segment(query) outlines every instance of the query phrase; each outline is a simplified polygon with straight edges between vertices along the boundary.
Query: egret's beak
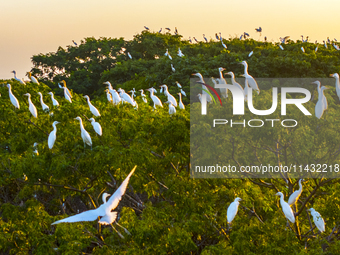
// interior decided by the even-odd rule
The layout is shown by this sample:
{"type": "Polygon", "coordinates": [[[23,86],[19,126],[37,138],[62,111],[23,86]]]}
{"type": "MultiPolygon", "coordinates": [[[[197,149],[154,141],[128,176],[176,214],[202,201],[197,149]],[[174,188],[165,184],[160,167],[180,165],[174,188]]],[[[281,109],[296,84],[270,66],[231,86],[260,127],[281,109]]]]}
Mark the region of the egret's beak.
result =
{"type": "Polygon", "coordinates": [[[241,77],[245,77],[244,74],[240,74],[241,77]]]}
{"type": "Polygon", "coordinates": [[[332,77],[335,75],[333,74],[328,75],[331,77],[332,77]]]}

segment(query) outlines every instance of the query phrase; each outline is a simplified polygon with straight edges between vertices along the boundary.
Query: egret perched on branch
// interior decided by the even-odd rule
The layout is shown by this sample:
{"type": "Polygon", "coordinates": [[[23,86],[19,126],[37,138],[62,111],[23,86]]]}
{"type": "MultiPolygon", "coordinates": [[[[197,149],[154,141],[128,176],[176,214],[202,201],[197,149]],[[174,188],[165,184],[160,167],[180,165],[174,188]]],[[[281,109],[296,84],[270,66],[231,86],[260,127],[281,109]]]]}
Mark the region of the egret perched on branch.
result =
{"type": "Polygon", "coordinates": [[[90,118],[89,120],[90,120],[93,127],[96,133],[101,136],[102,134],[102,129],[101,125],[97,122],[96,122],[94,118],[90,118]]]}
{"type": "Polygon", "coordinates": [[[56,140],[56,134],[57,130],[56,126],[59,122],[58,121],[54,121],[52,125],[53,127],[53,131],[50,132],[48,139],[48,145],[49,149],[52,149],[56,140]]]}
{"type": "Polygon", "coordinates": [[[181,90],[181,94],[186,97],[186,94],[184,90],[182,88],[181,90]]]}
{"type": "Polygon", "coordinates": [[[181,93],[177,93],[179,96],[179,108],[184,110],[185,108],[185,107],[182,101],[182,94],[181,93]]]}
{"type": "Polygon", "coordinates": [[[43,96],[41,92],[36,93],[39,94],[40,97],[40,101],[43,111],[49,111],[49,106],[44,103],[43,100],[43,96]]]}
{"type": "MultiPolygon", "coordinates": [[[[321,89],[318,89],[318,100],[315,106],[315,115],[319,120],[322,117],[323,113],[327,108],[327,100],[324,94],[324,90],[328,89],[327,87],[323,86],[322,85],[321,89]]],[[[319,86],[320,81],[317,81],[313,82],[319,86]]],[[[321,87],[321,84],[320,85],[321,87]]]]}
{"type": "Polygon", "coordinates": [[[258,85],[256,81],[252,76],[248,74],[248,65],[246,61],[243,61],[239,64],[242,64],[244,67],[244,76],[247,80],[248,84],[252,89],[257,91],[257,92],[259,95],[260,91],[258,87],[258,85]]]}
{"type": "Polygon", "coordinates": [[[37,79],[38,78],[36,78],[30,74],[32,73],[30,72],[27,73],[27,74],[32,83],[34,83],[38,85],[39,85],[39,83],[37,79]]]}
{"type": "Polygon", "coordinates": [[[164,85],[159,86],[164,89],[164,94],[167,96],[167,100],[171,102],[175,108],[176,106],[177,108],[177,102],[174,96],[169,93],[168,88],[166,84],[162,84],[164,85]]]}
{"type": "Polygon", "coordinates": [[[81,135],[82,138],[84,143],[84,152],[85,150],[85,143],[90,146],[91,146],[91,151],[92,149],[92,142],[91,138],[89,134],[85,129],[82,122],[82,120],[79,116],[74,119],[79,120],[80,123],[81,135]]]}
{"type": "Polygon", "coordinates": [[[174,67],[173,68],[173,64],[171,64],[171,68],[174,73],[176,71],[174,67]]]}
{"type": "Polygon", "coordinates": [[[54,96],[52,92],[49,92],[47,93],[51,95],[51,99],[53,104],[53,106],[59,106],[59,105],[58,101],[54,98],[54,96]]]}
{"type": "Polygon", "coordinates": [[[90,101],[90,99],[88,95],[86,95],[82,97],[86,98],[87,102],[89,106],[90,110],[94,116],[98,117],[101,116],[97,108],[95,106],[94,107],[90,101]]]}
{"type": "MultiPolygon", "coordinates": [[[[219,72],[220,78],[215,80],[217,80],[218,80],[219,84],[227,84],[227,83],[223,76],[223,73],[222,72],[226,69],[222,67],[220,67],[218,68],[219,72]]],[[[228,89],[226,88],[220,88],[221,95],[225,98],[229,97],[228,96],[228,89]]],[[[216,82],[215,81],[214,79],[213,82],[216,82]]],[[[215,83],[215,87],[216,87],[216,83],[215,83]]]]}
{"type": "Polygon", "coordinates": [[[12,72],[14,75],[14,79],[20,82],[21,84],[26,85],[26,83],[22,80],[16,77],[16,71],[13,70],[12,72]]]}
{"type": "Polygon", "coordinates": [[[226,50],[227,48],[227,46],[222,42],[224,41],[221,41],[222,45],[226,50]]]}
{"type": "Polygon", "coordinates": [[[130,53],[128,51],[127,54],[130,59],[132,59],[132,57],[130,53]]]}
{"type": "Polygon", "coordinates": [[[169,115],[175,114],[176,112],[176,108],[174,106],[171,101],[167,101],[164,103],[168,103],[169,105],[169,115]]]}
{"type": "MultiPolygon", "coordinates": [[[[67,87],[66,85],[66,81],[64,80],[62,80],[61,83],[63,83],[64,92],[65,94],[65,90],[66,92],[66,94],[71,98],[73,98],[71,93],[67,87]],[[64,89],[66,88],[66,90],[64,89]]],[[[66,96],[65,97],[66,99],[66,96]]]]}
{"type": "Polygon", "coordinates": [[[333,73],[335,74],[330,74],[330,78],[331,77],[335,78],[335,86],[337,95],[339,98],[340,101],[340,87],[339,78],[339,74],[337,73],[333,73]]]}
{"type": "Polygon", "coordinates": [[[108,89],[110,92],[112,96],[113,102],[113,104],[117,105],[121,102],[121,98],[115,89],[114,90],[110,82],[108,81],[103,83],[103,84],[107,84],[108,85],[108,89]]]}
{"type": "Polygon", "coordinates": [[[283,47],[280,43],[279,45],[280,49],[283,50],[285,49],[283,47]]]}
{"type": "Polygon", "coordinates": [[[176,54],[180,57],[183,57],[184,55],[180,49],[179,47],[178,49],[178,54],[176,54]]]}
{"type": "Polygon", "coordinates": [[[118,205],[127,188],[128,183],[130,178],[134,172],[137,166],[135,166],[120,186],[110,198],[106,202],[106,198],[110,195],[104,192],[102,196],[103,204],[95,209],[86,211],[55,222],[50,225],[62,223],[67,223],[85,221],[94,221],[99,217],[103,217],[97,222],[104,225],[108,225],[112,223],[116,220],[117,216],[117,212],[112,212],[118,205]]]}
{"type": "Polygon", "coordinates": [[[244,95],[244,90],[242,86],[238,83],[236,82],[234,73],[230,71],[231,72],[226,73],[226,74],[231,76],[231,80],[233,85],[239,88],[242,92],[244,95]]]}
{"type": "Polygon", "coordinates": [[[293,212],[289,204],[288,203],[284,201],[284,196],[282,192],[278,192],[277,194],[276,192],[276,196],[280,196],[280,202],[282,209],[283,212],[286,218],[293,223],[295,223],[295,217],[293,212]]]}
{"type": "Polygon", "coordinates": [[[146,95],[144,94],[144,90],[142,89],[138,90],[141,92],[142,99],[146,104],[147,102],[146,95]]]}
{"type": "Polygon", "coordinates": [[[107,88],[105,91],[106,92],[107,100],[111,103],[113,103],[113,100],[111,94],[107,88]]]}
{"type": "Polygon", "coordinates": [[[133,106],[137,106],[136,105],[135,101],[131,98],[131,96],[126,93],[123,89],[119,88],[118,91],[120,96],[124,101],[129,103],[133,106]]]}
{"type": "MultiPolygon", "coordinates": [[[[206,86],[202,84],[203,94],[207,94],[206,95],[207,102],[211,102],[212,100],[211,96],[205,91],[209,91],[208,90],[206,86]]],[[[196,76],[200,79],[199,80],[201,83],[205,83],[203,79],[203,76],[199,73],[193,73],[195,74],[191,74],[196,76]]]]}
{"type": "Polygon", "coordinates": [[[239,205],[239,201],[242,201],[242,199],[238,197],[229,205],[229,206],[227,210],[227,221],[229,225],[232,222],[236,215],[238,210],[239,205]]]}
{"type": "Polygon", "coordinates": [[[163,108],[162,102],[161,101],[158,97],[154,95],[154,89],[152,88],[148,88],[150,89],[145,89],[150,92],[150,98],[153,100],[154,106],[153,105],[154,109],[156,109],[156,105],[157,105],[163,108]]]}
{"type": "Polygon", "coordinates": [[[316,226],[319,230],[320,232],[324,232],[325,230],[325,224],[324,220],[321,216],[319,212],[315,211],[315,209],[313,208],[311,208],[307,210],[311,213],[311,214],[313,218],[313,220],[316,226]]]}
{"type": "Polygon", "coordinates": [[[7,86],[9,90],[9,96],[11,103],[16,107],[14,108],[18,108],[19,109],[20,107],[19,102],[15,96],[13,94],[11,90],[11,85],[9,84],[7,84],[7,86]]]}
{"type": "Polygon", "coordinates": [[[176,82],[175,82],[178,88],[182,88],[181,84],[180,83],[179,84],[177,80],[176,82]]]}
{"type": "Polygon", "coordinates": [[[302,186],[301,182],[305,181],[302,179],[300,179],[298,183],[299,185],[299,189],[292,193],[289,198],[288,201],[288,203],[290,206],[296,203],[301,195],[302,193],[302,186]]]}
{"type": "Polygon", "coordinates": [[[168,49],[166,49],[166,53],[164,55],[169,57],[170,60],[172,60],[172,58],[168,51],[168,49]]]}
{"type": "Polygon", "coordinates": [[[32,102],[31,99],[31,95],[28,93],[27,93],[23,95],[28,96],[29,108],[29,110],[33,116],[33,117],[37,118],[37,110],[35,106],[32,102]]]}

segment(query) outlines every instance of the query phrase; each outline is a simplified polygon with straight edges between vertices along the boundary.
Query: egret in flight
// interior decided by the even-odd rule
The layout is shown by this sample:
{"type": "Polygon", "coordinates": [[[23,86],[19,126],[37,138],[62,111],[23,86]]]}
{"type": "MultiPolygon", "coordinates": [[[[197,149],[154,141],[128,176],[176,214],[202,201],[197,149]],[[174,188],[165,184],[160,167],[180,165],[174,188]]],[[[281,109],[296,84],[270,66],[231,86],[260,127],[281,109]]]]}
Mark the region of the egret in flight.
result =
{"type": "Polygon", "coordinates": [[[282,209],[283,212],[286,218],[293,223],[295,223],[295,217],[293,212],[289,204],[288,203],[284,201],[284,196],[282,192],[278,192],[277,194],[276,192],[276,196],[280,196],[280,202],[282,209]]]}
{"type": "Polygon", "coordinates": [[[49,149],[52,149],[56,140],[56,133],[57,129],[56,126],[59,122],[58,121],[54,121],[52,125],[54,129],[53,130],[49,135],[48,140],[48,145],[49,149]]]}
{"type": "Polygon", "coordinates": [[[32,73],[30,72],[27,73],[27,74],[32,83],[34,83],[38,85],[39,85],[39,83],[37,79],[38,78],[36,78],[30,74],[32,73]]]}
{"type": "Polygon", "coordinates": [[[22,80],[16,77],[16,71],[13,70],[12,72],[14,75],[14,79],[20,82],[20,84],[26,85],[26,83],[22,80]]]}
{"type": "Polygon", "coordinates": [[[288,201],[288,203],[290,206],[296,203],[301,195],[302,193],[302,186],[301,182],[305,181],[302,179],[300,179],[298,183],[299,185],[299,189],[292,193],[289,198],[288,201]]]}
{"type": "Polygon", "coordinates": [[[236,215],[238,210],[239,205],[239,201],[242,201],[242,199],[238,197],[229,205],[229,206],[227,210],[227,221],[229,225],[232,222],[236,215]]]}
{"type": "Polygon", "coordinates": [[[29,110],[33,116],[33,117],[37,118],[37,110],[35,106],[32,102],[31,99],[31,95],[28,93],[27,93],[23,95],[28,96],[29,108],[29,110]]]}
{"type": "Polygon", "coordinates": [[[36,93],[39,94],[40,97],[40,101],[43,111],[49,111],[49,106],[44,103],[43,100],[43,96],[41,92],[36,93]]]}
{"type": "Polygon", "coordinates": [[[52,92],[49,92],[47,93],[51,95],[51,99],[53,104],[53,106],[59,106],[59,105],[58,101],[54,98],[54,96],[52,92]]]}
{"type": "Polygon", "coordinates": [[[93,127],[95,131],[98,135],[102,136],[102,129],[101,125],[97,122],[96,122],[94,118],[90,118],[89,120],[90,120],[93,127]]]}
{"type": "Polygon", "coordinates": [[[321,216],[319,212],[315,211],[315,209],[313,208],[311,208],[307,210],[311,213],[311,214],[313,218],[313,220],[316,226],[319,230],[320,232],[324,232],[325,230],[325,224],[324,220],[321,216]]]}
{"type": "Polygon", "coordinates": [[[82,97],[86,98],[87,102],[89,106],[90,110],[94,116],[98,117],[101,116],[97,108],[95,106],[94,107],[90,101],[90,99],[88,95],[86,95],[82,97]]]}
{"type": "Polygon", "coordinates": [[[110,198],[107,202],[106,199],[110,195],[104,192],[102,196],[103,204],[95,209],[86,211],[79,214],[74,215],[52,223],[51,225],[62,223],[68,223],[84,221],[93,221],[100,217],[102,218],[97,222],[104,225],[108,225],[112,223],[116,220],[117,216],[117,212],[112,212],[118,205],[126,191],[130,178],[134,172],[137,166],[135,166],[120,186],[110,198]]]}
{"type": "Polygon", "coordinates": [[[82,120],[79,116],[74,119],[79,120],[80,123],[81,135],[82,138],[84,143],[84,152],[85,150],[85,143],[90,146],[91,146],[91,151],[92,149],[92,142],[91,138],[89,134],[85,129],[82,122],[82,120]]]}
{"type": "Polygon", "coordinates": [[[14,108],[18,108],[19,109],[20,107],[19,102],[15,96],[13,94],[11,90],[11,85],[9,84],[7,84],[7,86],[9,90],[9,95],[11,103],[16,107],[14,108]]]}

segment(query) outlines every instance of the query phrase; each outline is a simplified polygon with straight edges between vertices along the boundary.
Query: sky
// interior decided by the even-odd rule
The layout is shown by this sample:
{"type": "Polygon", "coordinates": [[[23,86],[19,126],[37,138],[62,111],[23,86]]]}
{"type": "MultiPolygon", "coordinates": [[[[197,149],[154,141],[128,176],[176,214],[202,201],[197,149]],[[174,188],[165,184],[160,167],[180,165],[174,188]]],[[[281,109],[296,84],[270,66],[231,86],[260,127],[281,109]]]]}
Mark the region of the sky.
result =
{"type": "Polygon", "coordinates": [[[309,36],[311,42],[337,38],[340,42],[339,13],[340,1],[336,0],[288,0],[284,1],[252,0],[213,0],[209,1],[197,0],[174,0],[170,1],[148,0],[119,0],[57,0],[2,0],[0,4],[0,79],[8,79],[13,78],[12,70],[16,70],[18,78],[23,78],[33,66],[31,59],[32,55],[44,54],[57,51],[59,46],[64,48],[68,45],[72,45],[72,40],[78,42],[87,37],[107,37],[116,38],[123,37],[128,41],[143,30],[145,25],[152,31],[157,31],[161,28],[169,27],[173,31],[176,26],[179,33],[186,39],[193,36],[202,41],[204,33],[208,39],[214,38],[215,33],[221,32],[223,38],[239,36],[244,32],[248,32],[253,39],[259,39],[259,34],[255,33],[255,28],[261,26],[263,30],[262,37],[267,36],[268,40],[277,42],[280,38],[288,35],[294,40],[301,39],[300,35],[309,36]]]}

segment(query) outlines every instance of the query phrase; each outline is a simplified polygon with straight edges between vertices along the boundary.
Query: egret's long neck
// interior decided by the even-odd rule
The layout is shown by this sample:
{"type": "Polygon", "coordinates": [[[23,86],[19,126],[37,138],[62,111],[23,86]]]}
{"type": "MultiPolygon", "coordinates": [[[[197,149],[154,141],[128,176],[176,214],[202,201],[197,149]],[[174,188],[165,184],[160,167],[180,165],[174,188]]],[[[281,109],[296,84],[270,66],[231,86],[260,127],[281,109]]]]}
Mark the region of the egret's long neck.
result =
{"type": "Polygon", "coordinates": [[[244,74],[248,74],[247,68],[248,70],[248,66],[245,62],[244,67],[244,74]]]}
{"type": "Polygon", "coordinates": [[[299,192],[303,191],[302,190],[301,178],[299,181],[299,192]]]}
{"type": "Polygon", "coordinates": [[[221,69],[220,71],[220,78],[221,80],[224,79],[223,74],[221,69]]]}
{"type": "Polygon", "coordinates": [[[235,81],[235,77],[234,73],[229,74],[231,75],[231,79],[233,84],[237,81],[235,81]]]}

